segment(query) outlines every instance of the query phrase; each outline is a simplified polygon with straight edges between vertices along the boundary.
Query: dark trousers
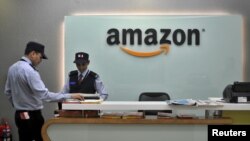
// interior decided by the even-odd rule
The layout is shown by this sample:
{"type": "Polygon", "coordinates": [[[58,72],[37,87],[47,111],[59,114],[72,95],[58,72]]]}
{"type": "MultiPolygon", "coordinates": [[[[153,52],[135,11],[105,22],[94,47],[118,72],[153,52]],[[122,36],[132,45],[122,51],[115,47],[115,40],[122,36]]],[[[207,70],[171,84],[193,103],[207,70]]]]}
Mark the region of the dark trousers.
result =
{"type": "Polygon", "coordinates": [[[43,141],[41,134],[41,129],[44,123],[44,119],[42,115],[41,110],[31,111],[26,111],[20,110],[22,111],[16,111],[15,114],[15,122],[18,129],[19,137],[19,141],[43,141]]]}

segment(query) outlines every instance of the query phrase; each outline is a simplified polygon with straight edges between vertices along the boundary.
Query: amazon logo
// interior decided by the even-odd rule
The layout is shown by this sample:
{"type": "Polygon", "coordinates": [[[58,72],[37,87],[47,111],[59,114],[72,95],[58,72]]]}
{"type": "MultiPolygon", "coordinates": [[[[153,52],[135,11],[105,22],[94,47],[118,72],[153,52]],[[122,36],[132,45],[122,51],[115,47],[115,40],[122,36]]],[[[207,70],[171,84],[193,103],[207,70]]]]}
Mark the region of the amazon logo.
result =
{"type": "Polygon", "coordinates": [[[108,45],[113,46],[115,45],[120,46],[121,50],[131,55],[139,57],[149,57],[158,55],[162,53],[168,54],[166,53],[168,53],[170,49],[170,45],[175,44],[173,45],[180,46],[181,46],[185,44],[189,46],[194,46],[192,45],[199,46],[200,44],[200,30],[196,29],[186,29],[188,30],[178,29],[173,30],[171,29],[160,29],[158,32],[156,29],[152,28],[147,29],[144,31],[138,28],[134,29],[128,28],[130,29],[123,29],[120,31],[116,28],[112,28],[107,31],[107,37],[106,41],[108,45]],[[144,44],[148,46],[154,46],[159,45],[158,49],[154,51],[146,52],[136,51],[131,49],[126,46],[130,46],[135,44],[136,42],[138,46],[144,44]],[[158,34],[159,31],[162,34],[158,34]]]}

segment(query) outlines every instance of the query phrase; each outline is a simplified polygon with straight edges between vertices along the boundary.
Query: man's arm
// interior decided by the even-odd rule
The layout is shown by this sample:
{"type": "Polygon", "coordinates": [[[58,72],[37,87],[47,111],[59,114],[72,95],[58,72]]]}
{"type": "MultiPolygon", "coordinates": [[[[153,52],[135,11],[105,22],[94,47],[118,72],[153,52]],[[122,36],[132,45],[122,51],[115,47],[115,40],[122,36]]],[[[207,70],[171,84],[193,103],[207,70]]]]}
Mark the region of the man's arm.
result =
{"type": "Polygon", "coordinates": [[[97,93],[99,93],[101,98],[104,100],[107,100],[108,96],[107,90],[105,89],[104,85],[99,76],[98,76],[95,81],[95,85],[97,93]]]}
{"type": "Polygon", "coordinates": [[[12,105],[13,107],[14,105],[13,104],[11,92],[9,79],[7,78],[5,86],[4,94],[5,93],[8,99],[12,105]]]}
{"type": "Polygon", "coordinates": [[[33,92],[38,97],[43,100],[48,102],[55,101],[61,101],[67,99],[72,98],[70,94],[66,94],[56,93],[50,92],[45,86],[43,82],[40,77],[39,73],[34,71],[35,72],[25,72],[27,73],[26,76],[28,84],[33,92]]]}

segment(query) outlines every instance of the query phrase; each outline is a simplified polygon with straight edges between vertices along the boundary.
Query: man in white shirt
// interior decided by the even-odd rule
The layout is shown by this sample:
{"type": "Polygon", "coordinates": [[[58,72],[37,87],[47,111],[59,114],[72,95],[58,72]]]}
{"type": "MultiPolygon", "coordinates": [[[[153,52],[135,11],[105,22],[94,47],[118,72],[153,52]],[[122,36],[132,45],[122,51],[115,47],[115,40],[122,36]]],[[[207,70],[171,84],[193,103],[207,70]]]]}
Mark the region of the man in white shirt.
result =
{"type": "Polygon", "coordinates": [[[41,63],[42,59],[48,59],[44,52],[45,46],[39,43],[35,42],[29,42],[26,47],[25,51],[25,55],[18,61],[11,66],[8,71],[7,79],[5,87],[5,92],[10,102],[16,110],[15,115],[15,120],[19,135],[19,141],[42,141],[41,133],[41,129],[44,123],[44,119],[41,112],[43,108],[43,101],[62,101],[69,98],[78,99],[82,100],[83,98],[80,93],[70,94],[54,93],[49,91],[45,86],[41,78],[39,73],[35,68],[41,63]]]}

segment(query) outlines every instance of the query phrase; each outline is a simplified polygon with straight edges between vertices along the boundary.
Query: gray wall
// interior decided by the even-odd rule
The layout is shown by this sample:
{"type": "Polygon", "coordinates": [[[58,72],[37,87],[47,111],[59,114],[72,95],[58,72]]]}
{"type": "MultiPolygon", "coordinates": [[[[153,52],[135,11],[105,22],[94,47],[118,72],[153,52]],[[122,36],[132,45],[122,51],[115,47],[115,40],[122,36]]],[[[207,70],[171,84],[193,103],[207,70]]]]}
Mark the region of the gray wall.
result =
{"type": "MultiPolygon", "coordinates": [[[[107,13],[111,14],[122,13],[126,14],[133,13],[191,13],[199,14],[206,13],[219,13],[239,14],[243,16],[245,20],[245,38],[244,42],[246,47],[245,53],[246,57],[245,78],[246,82],[250,80],[250,64],[249,60],[250,42],[249,38],[250,28],[250,17],[249,0],[240,0],[240,2],[235,0],[164,0],[113,0],[0,0],[0,63],[0,118],[4,117],[8,118],[13,129],[14,139],[17,140],[17,131],[14,122],[14,111],[3,94],[7,71],[9,66],[19,59],[23,54],[26,43],[31,40],[39,41],[46,45],[46,52],[49,58],[49,61],[43,61],[39,68],[39,71],[44,82],[50,91],[58,92],[61,88],[63,83],[60,72],[63,67],[61,61],[62,63],[62,35],[61,26],[65,15],[71,15],[75,13],[99,13],[103,14],[107,13]]],[[[53,103],[46,103],[43,112],[46,119],[53,117],[53,111],[57,106],[53,103]]]]}

